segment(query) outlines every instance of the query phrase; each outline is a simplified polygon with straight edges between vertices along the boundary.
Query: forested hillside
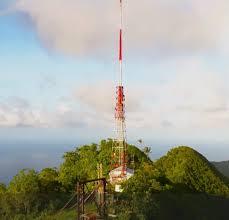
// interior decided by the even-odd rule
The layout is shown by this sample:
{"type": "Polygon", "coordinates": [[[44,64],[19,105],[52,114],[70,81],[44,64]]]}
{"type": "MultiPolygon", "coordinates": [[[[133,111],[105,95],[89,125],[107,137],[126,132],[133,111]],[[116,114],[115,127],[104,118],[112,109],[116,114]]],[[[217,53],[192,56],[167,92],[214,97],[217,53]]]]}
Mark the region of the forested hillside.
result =
{"type": "Polygon", "coordinates": [[[200,192],[217,195],[228,195],[229,192],[226,184],[227,180],[221,174],[208,160],[196,151],[191,148],[187,147],[181,147],[170,150],[167,155],[159,159],[155,164],[158,168],[173,184],[177,184],[190,191],[196,192],[200,192]]]}
{"type": "MultiPolygon", "coordinates": [[[[227,210],[229,206],[229,195],[228,180],[216,170],[216,168],[197,152],[191,148],[187,147],[178,147],[171,150],[163,157],[156,162],[152,162],[146,154],[134,146],[128,144],[128,152],[129,156],[128,167],[135,168],[135,175],[129,180],[123,184],[123,193],[116,195],[118,199],[118,203],[114,205],[113,209],[118,210],[118,218],[123,220],[128,219],[196,219],[229,219],[229,214],[227,210]]],[[[97,177],[97,164],[102,162],[103,168],[103,174],[106,178],[110,169],[110,158],[113,141],[109,139],[101,141],[99,144],[94,144],[78,147],[70,152],[66,152],[63,156],[64,162],[57,168],[49,168],[43,169],[40,173],[33,170],[22,170],[13,178],[8,186],[0,184],[0,219],[75,219],[75,212],[70,210],[66,213],[58,212],[74,193],[76,182],[80,180],[92,179],[97,177]]]]}
{"type": "Polygon", "coordinates": [[[129,201],[130,201],[123,212],[123,218],[130,219],[134,216],[138,219],[168,219],[215,219],[229,219],[229,214],[226,207],[229,205],[229,195],[228,180],[223,177],[216,169],[213,165],[208,162],[203,156],[194,150],[188,147],[178,147],[169,151],[167,155],[161,158],[155,163],[144,163],[136,172],[134,177],[124,184],[125,188],[123,196],[129,201]]]}
{"type": "Polygon", "coordinates": [[[224,175],[229,178],[229,161],[224,161],[220,162],[212,162],[213,165],[224,175]]]}

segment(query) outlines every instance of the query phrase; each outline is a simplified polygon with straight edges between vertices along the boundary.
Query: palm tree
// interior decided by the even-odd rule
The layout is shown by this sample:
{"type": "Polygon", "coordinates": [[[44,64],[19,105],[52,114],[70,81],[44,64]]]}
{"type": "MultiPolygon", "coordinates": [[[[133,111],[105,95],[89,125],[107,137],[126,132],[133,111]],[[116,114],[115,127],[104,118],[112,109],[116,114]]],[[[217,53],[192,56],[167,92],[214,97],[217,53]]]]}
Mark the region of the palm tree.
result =
{"type": "Polygon", "coordinates": [[[152,151],[151,147],[145,147],[144,146],[143,151],[149,158],[149,155],[152,151]]]}
{"type": "MultiPolygon", "coordinates": [[[[148,157],[150,156],[148,155],[152,152],[151,149],[152,151],[151,147],[145,147],[144,146],[143,151],[147,156],[148,157]]],[[[141,145],[141,149],[143,147],[142,144],[143,146],[143,141],[144,140],[140,139],[136,141],[141,145]]]]}

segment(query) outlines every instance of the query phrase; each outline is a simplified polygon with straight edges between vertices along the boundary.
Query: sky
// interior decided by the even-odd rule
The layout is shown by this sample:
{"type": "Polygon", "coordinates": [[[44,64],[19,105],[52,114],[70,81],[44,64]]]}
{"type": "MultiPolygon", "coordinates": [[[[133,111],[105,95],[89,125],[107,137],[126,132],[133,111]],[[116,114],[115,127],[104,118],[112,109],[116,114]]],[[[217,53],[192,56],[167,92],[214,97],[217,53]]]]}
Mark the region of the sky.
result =
{"type": "MultiPolygon", "coordinates": [[[[112,0],[108,1],[102,0],[89,1],[84,0],[0,0],[0,140],[26,140],[30,141],[71,140],[99,141],[101,138],[114,137],[114,119],[115,87],[118,77],[118,59],[119,0],[112,0]]],[[[124,0],[124,82],[126,98],[126,120],[128,141],[134,143],[141,137],[147,144],[154,143],[166,143],[176,145],[192,145],[212,158],[223,159],[229,159],[229,88],[228,84],[229,74],[229,64],[228,60],[229,52],[229,2],[225,0],[143,0],[139,1],[135,0],[128,1],[124,0]],[[220,148],[221,154],[216,156],[220,148]]]]}

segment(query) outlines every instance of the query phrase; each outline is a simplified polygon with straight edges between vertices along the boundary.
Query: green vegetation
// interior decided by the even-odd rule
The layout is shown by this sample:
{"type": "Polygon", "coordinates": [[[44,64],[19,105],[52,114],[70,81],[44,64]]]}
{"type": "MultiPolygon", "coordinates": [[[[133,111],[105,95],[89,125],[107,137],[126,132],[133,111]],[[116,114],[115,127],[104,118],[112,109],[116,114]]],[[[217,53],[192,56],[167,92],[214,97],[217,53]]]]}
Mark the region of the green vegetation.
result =
{"type": "MultiPolygon", "coordinates": [[[[110,163],[111,158],[113,141],[110,139],[106,140],[102,140],[99,145],[94,144],[88,145],[82,146],[84,147],[77,148],[73,151],[65,153],[64,156],[64,163],[60,166],[59,175],[59,179],[61,184],[68,190],[72,190],[74,187],[77,180],[81,180],[92,179],[97,178],[97,164],[102,162],[103,168],[103,173],[105,177],[107,177],[111,166],[110,163]]],[[[128,166],[132,167],[131,160],[134,154],[135,167],[138,168],[142,162],[146,161],[150,162],[150,160],[144,153],[134,146],[128,144],[128,159],[129,157],[128,166]]]]}
{"type": "Polygon", "coordinates": [[[170,150],[168,154],[157,161],[156,165],[161,172],[174,184],[178,184],[185,187],[190,191],[195,192],[201,192],[215,195],[219,195],[224,196],[229,194],[228,186],[225,184],[226,180],[216,169],[209,161],[200,154],[191,148],[187,147],[180,147],[170,150]]]}
{"type": "Polygon", "coordinates": [[[41,216],[35,219],[38,220],[75,220],[77,215],[76,216],[76,212],[73,208],[73,210],[65,210],[65,211],[53,214],[49,214],[45,213],[41,216]]]}
{"type": "MultiPolygon", "coordinates": [[[[227,207],[229,207],[229,196],[228,179],[218,172],[214,166],[205,158],[193,149],[188,147],[177,147],[168,152],[169,153],[154,163],[148,157],[151,148],[146,148],[142,151],[132,145],[128,145],[128,166],[135,169],[135,175],[123,184],[124,192],[118,195],[118,202],[112,207],[119,211],[118,218],[123,220],[128,219],[229,219],[229,213],[227,213],[227,207]],[[135,164],[131,163],[134,158],[135,164]]],[[[74,192],[76,181],[81,180],[92,179],[97,177],[97,166],[100,162],[103,166],[103,174],[107,178],[110,168],[110,159],[113,140],[109,139],[107,140],[102,140],[99,145],[95,144],[87,145],[77,148],[70,152],[66,152],[63,157],[64,160],[58,169],[54,168],[46,168],[38,172],[31,170],[22,170],[12,179],[8,186],[0,183],[0,219],[35,219],[39,220],[44,219],[76,219],[76,214],[74,210],[65,210],[60,212],[60,210],[71,197],[74,192]]]]}
{"type": "Polygon", "coordinates": [[[204,157],[194,150],[188,147],[179,147],[173,149],[165,156],[154,163],[143,163],[141,167],[137,169],[134,176],[130,180],[123,184],[124,192],[121,196],[120,200],[125,204],[125,209],[122,209],[123,204],[119,205],[122,212],[120,219],[229,219],[229,214],[226,207],[229,205],[229,193],[228,182],[204,157]]]}
{"type": "MultiPolygon", "coordinates": [[[[97,164],[102,162],[104,176],[107,177],[110,169],[110,156],[113,143],[111,139],[107,140],[102,140],[99,145],[93,144],[76,148],[70,152],[66,152],[63,157],[65,161],[60,165],[59,169],[46,168],[39,172],[32,170],[22,170],[13,178],[8,186],[0,183],[0,219],[34,219],[40,216],[43,219],[48,219],[53,217],[46,217],[54,215],[56,220],[56,214],[64,205],[72,195],[77,181],[80,180],[92,179],[97,178],[97,164]]],[[[144,161],[151,161],[142,151],[131,145],[128,145],[129,157],[130,159],[133,155],[136,162],[135,166],[138,167],[144,161]]],[[[131,161],[129,161],[129,166],[131,166],[131,161]]],[[[65,213],[64,215],[69,215],[65,213]]]]}

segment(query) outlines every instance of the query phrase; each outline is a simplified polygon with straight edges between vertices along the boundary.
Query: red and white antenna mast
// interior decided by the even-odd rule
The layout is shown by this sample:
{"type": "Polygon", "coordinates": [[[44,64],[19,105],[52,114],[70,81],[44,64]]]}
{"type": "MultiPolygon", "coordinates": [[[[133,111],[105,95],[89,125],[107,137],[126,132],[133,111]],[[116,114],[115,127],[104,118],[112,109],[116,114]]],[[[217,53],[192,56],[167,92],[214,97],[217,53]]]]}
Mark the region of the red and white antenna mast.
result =
{"type": "Polygon", "coordinates": [[[120,68],[119,75],[120,73],[119,78],[120,76],[119,81],[119,85],[122,86],[122,69],[123,53],[123,9],[122,0],[120,0],[120,23],[119,38],[119,64],[120,68]]]}
{"type": "Polygon", "coordinates": [[[123,67],[122,69],[123,61],[123,6],[122,2],[124,1],[120,0],[120,20],[119,41],[119,82],[117,86],[116,87],[116,102],[115,111],[116,133],[116,138],[114,141],[112,162],[113,166],[113,168],[121,168],[121,177],[125,178],[126,174],[127,166],[127,149],[126,140],[125,119],[125,102],[124,89],[122,80],[123,76],[123,67]]]}

